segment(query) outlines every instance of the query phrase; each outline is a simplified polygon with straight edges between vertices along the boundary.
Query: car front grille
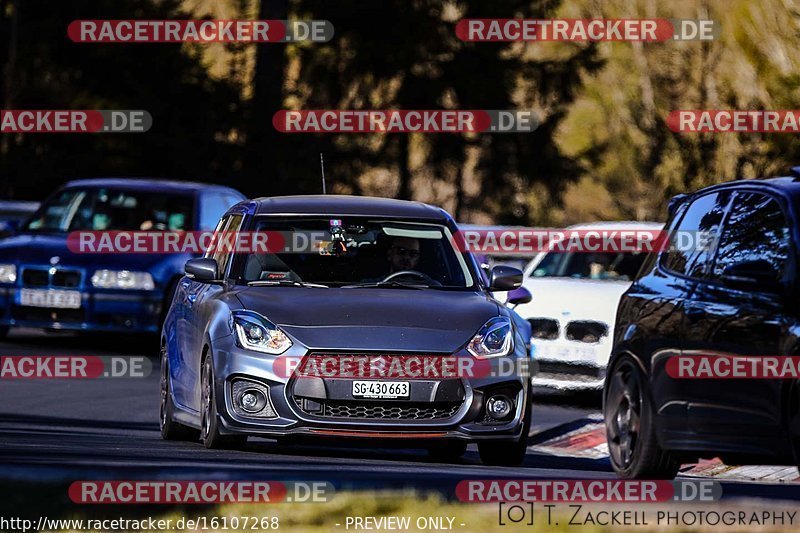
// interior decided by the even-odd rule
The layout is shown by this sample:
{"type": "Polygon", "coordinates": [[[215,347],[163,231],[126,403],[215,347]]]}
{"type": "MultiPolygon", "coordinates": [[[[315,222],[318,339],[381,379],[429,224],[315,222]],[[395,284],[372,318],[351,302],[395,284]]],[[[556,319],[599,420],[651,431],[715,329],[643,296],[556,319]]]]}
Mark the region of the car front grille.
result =
{"type": "Polygon", "coordinates": [[[573,321],[568,324],[565,331],[567,339],[578,342],[593,343],[599,342],[601,338],[608,335],[608,325],[602,322],[586,320],[584,321],[573,321]]]}
{"type": "Polygon", "coordinates": [[[529,322],[532,328],[531,335],[533,338],[545,340],[556,340],[559,336],[559,324],[557,320],[548,318],[529,318],[529,322]]]}
{"type": "Polygon", "coordinates": [[[437,420],[450,418],[456,414],[461,406],[462,402],[416,402],[374,401],[370,402],[350,400],[321,400],[321,411],[314,412],[305,408],[306,402],[300,402],[299,406],[306,414],[331,418],[370,420],[437,420]]]}
{"type": "Polygon", "coordinates": [[[57,269],[50,275],[50,268],[35,268],[25,267],[22,272],[22,283],[24,287],[47,287],[70,288],[75,288],[79,287],[81,280],[81,272],[75,270],[57,269]]]}

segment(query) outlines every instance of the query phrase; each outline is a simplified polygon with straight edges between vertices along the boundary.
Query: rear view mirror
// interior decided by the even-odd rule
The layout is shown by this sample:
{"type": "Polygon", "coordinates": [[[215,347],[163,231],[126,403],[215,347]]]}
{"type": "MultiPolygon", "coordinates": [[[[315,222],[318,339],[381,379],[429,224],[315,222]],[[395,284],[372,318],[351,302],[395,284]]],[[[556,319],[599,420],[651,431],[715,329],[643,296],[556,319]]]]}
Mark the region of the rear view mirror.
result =
{"type": "Polygon", "coordinates": [[[745,261],[731,265],[725,268],[721,276],[722,281],[727,285],[734,287],[749,287],[756,286],[770,290],[776,290],[781,287],[779,274],[773,266],[767,260],[759,259],[760,260],[745,261]]]}
{"type": "Polygon", "coordinates": [[[204,282],[213,281],[217,279],[217,273],[218,269],[216,260],[212,258],[195,258],[187,261],[185,265],[185,272],[188,277],[197,281],[204,282]]]}
{"type": "Polygon", "coordinates": [[[522,285],[523,277],[522,271],[513,267],[499,265],[494,267],[490,272],[489,279],[489,289],[492,291],[506,291],[516,289],[522,285]]]}

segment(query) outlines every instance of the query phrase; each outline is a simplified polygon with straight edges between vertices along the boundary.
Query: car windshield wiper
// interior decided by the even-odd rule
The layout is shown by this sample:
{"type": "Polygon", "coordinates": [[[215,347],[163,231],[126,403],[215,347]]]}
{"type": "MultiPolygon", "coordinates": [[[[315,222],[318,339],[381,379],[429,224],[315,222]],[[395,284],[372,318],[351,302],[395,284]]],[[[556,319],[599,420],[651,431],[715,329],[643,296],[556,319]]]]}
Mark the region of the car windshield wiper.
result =
{"type": "Polygon", "coordinates": [[[257,280],[248,282],[248,286],[292,286],[310,288],[329,288],[328,285],[300,281],[288,280],[257,280]]]}
{"type": "Polygon", "coordinates": [[[419,290],[429,288],[431,287],[427,284],[405,283],[392,280],[390,281],[384,281],[360,283],[341,286],[340,288],[394,288],[417,289],[419,290]]]}

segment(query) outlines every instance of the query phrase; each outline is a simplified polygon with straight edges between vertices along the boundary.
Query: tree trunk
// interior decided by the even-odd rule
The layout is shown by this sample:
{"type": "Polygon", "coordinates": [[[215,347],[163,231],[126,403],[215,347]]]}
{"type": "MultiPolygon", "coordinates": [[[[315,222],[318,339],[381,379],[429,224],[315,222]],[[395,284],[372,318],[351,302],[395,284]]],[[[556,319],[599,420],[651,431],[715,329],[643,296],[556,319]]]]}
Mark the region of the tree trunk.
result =
{"type": "MultiPolygon", "coordinates": [[[[282,135],[272,125],[272,116],[283,107],[283,84],[286,61],[286,43],[265,43],[256,45],[257,49],[253,79],[253,94],[250,106],[244,166],[245,179],[241,185],[247,195],[266,190],[269,195],[279,195],[293,192],[287,171],[287,167],[283,159],[286,155],[282,147],[282,135]]],[[[258,19],[263,20],[288,20],[288,0],[260,0],[258,19]]]]}
{"type": "Polygon", "coordinates": [[[409,134],[405,133],[398,133],[399,148],[398,153],[399,187],[397,195],[397,199],[411,200],[411,176],[409,166],[409,134]]]}

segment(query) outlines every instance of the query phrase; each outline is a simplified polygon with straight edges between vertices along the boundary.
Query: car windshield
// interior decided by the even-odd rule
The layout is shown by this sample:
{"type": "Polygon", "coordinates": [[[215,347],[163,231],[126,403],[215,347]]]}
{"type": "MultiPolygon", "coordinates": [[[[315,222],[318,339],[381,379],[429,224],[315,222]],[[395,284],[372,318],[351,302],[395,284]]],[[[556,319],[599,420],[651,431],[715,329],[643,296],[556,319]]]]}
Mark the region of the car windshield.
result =
{"type": "Polygon", "coordinates": [[[166,194],[162,192],[105,188],[70,188],[62,191],[54,196],[39,209],[25,227],[27,231],[62,232],[85,230],[122,230],[175,231],[191,229],[193,218],[193,197],[187,194],[166,194]]]}
{"type": "Polygon", "coordinates": [[[276,253],[261,253],[243,254],[239,261],[239,280],[251,284],[319,284],[331,287],[365,288],[374,287],[465,289],[473,286],[473,279],[464,257],[454,246],[449,230],[441,225],[399,221],[373,220],[357,217],[326,218],[314,217],[279,219],[272,217],[258,217],[253,230],[257,232],[279,232],[284,246],[276,253]]]}
{"type": "Polygon", "coordinates": [[[548,252],[532,271],[530,277],[563,277],[583,279],[629,281],[635,277],[646,255],[645,253],[600,252],[548,252]]]}

